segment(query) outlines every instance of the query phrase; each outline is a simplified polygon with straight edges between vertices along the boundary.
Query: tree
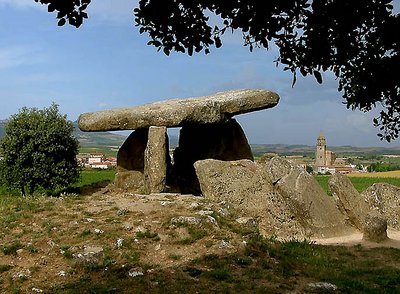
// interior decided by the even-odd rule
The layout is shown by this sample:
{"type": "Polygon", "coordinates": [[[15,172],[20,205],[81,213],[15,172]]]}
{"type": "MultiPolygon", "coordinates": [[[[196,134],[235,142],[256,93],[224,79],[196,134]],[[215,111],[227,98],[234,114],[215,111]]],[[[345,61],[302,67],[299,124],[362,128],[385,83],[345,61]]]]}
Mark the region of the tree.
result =
{"type": "Polygon", "coordinates": [[[78,142],[76,138],[72,136],[73,126],[71,122],[66,120],[66,116],[59,113],[58,106],[54,103],[48,108],[41,110],[34,108],[30,109],[25,107],[10,118],[5,127],[6,133],[0,142],[0,152],[4,158],[0,162],[0,171],[3,181],[10,187],[14,187],[20,189],[23,195],[32,193],[40,188],[51,191],[66,187],[79,179],[79,170],[76,158],[78,151],[78,142]]]}
{"type": "MultiPolygon", "coordinates": [[[[282,64],[285,70],[292,71],[294,86],[298,72],[304,76],[313,75],[318,83],[322,83],[322,72],[332,71],[338,80],[338,88],[348,108],[361,110],[367,112],[378,105],[382,109],[379,116],[374,119],[373,124],[380,129],[380,138],[389,141],[398,138],[400,126],[400,75],[398,71],[400,67],[400,35],[398,31],[400,24],[400,14],[393,14],[392,0],[268,0],[264,1],[248,0],[232,0],[228,1],[210,0],[139,0],[139,6],[134,11],[136,25],[140,27],[140,33],[148,33],[150,40],[148,44],[156,47],[168,55],[173,51],[190,54],[203,51],[208,54],[212,45],[218,48],[222,46],[221,36],[227,31],[241,30],[243,34],[244,44],[252,51],[254,47],[270,48],[272,42],[279,48],[279,55],[275,64],[282,64]],[[213,26],[209,16],[211,13],[221,18],[221,24],[213,26]]],[[[91,0],[34,0],[48,5],[49,11],[58,10],[59,25],[63,25],[68,18],[69,23],[78,27],[87,16],[84,11],[91,0]]]]}

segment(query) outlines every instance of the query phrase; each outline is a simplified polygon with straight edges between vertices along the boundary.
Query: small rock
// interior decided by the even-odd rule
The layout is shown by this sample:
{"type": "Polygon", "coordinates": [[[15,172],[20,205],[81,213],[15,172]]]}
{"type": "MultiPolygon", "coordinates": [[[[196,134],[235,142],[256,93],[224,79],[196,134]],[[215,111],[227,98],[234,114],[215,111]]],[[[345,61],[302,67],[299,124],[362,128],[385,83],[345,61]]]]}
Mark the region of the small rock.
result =
{"type": "Polygon", "coordinates": [[[177,217],[173,217],[171,220],[171,223],[174,224],[180,224],[184,223],[191,224],[199,224],[201,220],[199,218],[188,216],[181,216],[177,217]]]}
{"type": "Polygon", "coordinates": [[[103,234],[104,232],[104,230],[99,229],[95,228],[97,229],[94,229],[94,232],[97,234],[103,234]]]}
{"type": "Polygon", "coordinates": [[[216,226],[218,226],[218,224],[215,218],[209,215],[207,217],[207,221],[212,224],[216,226]]]}
{"type": "Polygon", "coordinates": [[[155,247],[156,252],[157,251],[161,249],[161,244],[157,244],[155,247]]]}
{"type": "Polygon", "coordinates": [[[124,221],[123,226],[124,229],[129,231],[132,230],[133,227],[131,223],[127,222],[125,222],[124,221]]]}
{"type": "Polygon", "coordinates": [[[214,211],[210,210],[201,210],[195,213],[203,216],[210,215],[214,213],[214,211]]]}
{"type": "Polygon", "coordinates": [[[147,231],[144,227],[140,226],[139,226],[135,228],[134,232],[136,233],[141,232],[139,233],[143,233],[147,231]]]}
{"type": "Polygon", "coordinates": [[[17,272],[13,274],[13,278],[16,279],[25,279],[30,278],[31,274],[30,270],[28,269],[24,269],[22,270],[17,272]]]}
{"type": "Polygon", "coordinates": [[[123,245],[124,239],[120,238],[116,240],[116,246],[117,248],[121,248],[123,245]]]}
{"type": "Polygon", "coordinates": [[[229,215],[229,213],[226,209],[222,208],[219,208],[218,211],[219,214],[224,217],[228,215],[229,215]]]}
{"type": "Polygon", "coordinates": [[[19,249],[16,251],[17,255],[22,255],[24,251],[22,248],[20,249],[19,249]]]}
{"type": "Polygon", "coordinates": [[[117,213],[118,216],[123,216],[129,213],[129,210],[125,208],[122,208],[118,210],[117,213]]]}
{"type": "Polygon", "coordinates": [[[239,223],[240,224],[245,224],[250,223],[248,222],[252,220],[252,218],[250,217],[241,217],[235,220],[235,221],[239,223]]]}
{"type": "Polygon", "coordinates": [[[327,292],[325,291],[332,292],[333,292],[337,290],[338,288],[337,286],[331,283],[325,282],[317,282],[315,283],[310,283],[309,282],[308,287],[313,290],[322,291],[327,292]]]}
{"type": "Polygon", "coordinates": [[[31,290],[33,291],[31,292],[39,293],[43,293],[43,290],[42,290],[38,288],[34,288],[34,286],[31,290]]]}
{"type": "Polygon", "coordinates": [[[133,268],[135,269],[130,269],[132,270],[128,271],[127,275],[130,277],[132,277],[143,276],[144,274],[142,269],[140,268],[133,268]]]}
{"type": "Polygon", "coordinates": [[[95,219],[91,218],[86,218],[85,221],[89,223],[95,222],[95,219]]]}
{"type": "Polygon", "coordinates": [[[221,249],[225,249],[232,248],[232,246],[229,241],[223,240],[222,239],[219,245],[220,250],[221,249]]]}
{"type": "Polygon", "coordinates": [[[173,205],[177,202],[174,201],[160,201],[160,205],[164,206],[168,206],[173,205]]]}
{"type": "Polygon", "coordinates": [[[84,264],[99,264],[101,261],[103,257],[104,253],[104,251],[102,247],[94,246],[85,246],[83,252],[73,254],[73,258],[77,259],[80,262],[84,264]]]}
{"type": "Polygon", "coordinates": [[[54,247],[56,244],[54,241],[50,240],[46,243],[52,247],[54,247]]]}
{"type": "Polygon", "coordinates": [[[200,204],[196,202],[194,202],[190,204],[189,208],[194,209],[200,206],[200,204]]]}
{"type": "Polygon", "coordinates": [[[64,271],[60,271],[58,274],[58,276],[63,277],[67,276],[66,275],[66,272],[64,271]]]}

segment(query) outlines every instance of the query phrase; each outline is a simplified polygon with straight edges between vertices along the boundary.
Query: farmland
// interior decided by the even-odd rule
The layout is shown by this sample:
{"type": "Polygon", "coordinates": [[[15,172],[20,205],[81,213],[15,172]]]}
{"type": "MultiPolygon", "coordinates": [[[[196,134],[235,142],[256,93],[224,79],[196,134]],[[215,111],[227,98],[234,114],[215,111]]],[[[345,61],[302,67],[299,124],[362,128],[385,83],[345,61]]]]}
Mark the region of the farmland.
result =
{"type": "MultiPolygon", "coordinates": [[[[358,192],[362,192],[366,190],[370,186],[375,183],[388,183],[400,187],[400,177],[395,177],[396,174],[399,174],[400,171],[393,171],[395,172],[374,173],[370,173],[360,174],[362,173],[348,175],[350,180],[358,192]]],[[[326,175],[316,175],[315,178],[321,186],[327,193],[328,195],[332,194],[329,188],[328,183],[330,176],[326,175]]]]}

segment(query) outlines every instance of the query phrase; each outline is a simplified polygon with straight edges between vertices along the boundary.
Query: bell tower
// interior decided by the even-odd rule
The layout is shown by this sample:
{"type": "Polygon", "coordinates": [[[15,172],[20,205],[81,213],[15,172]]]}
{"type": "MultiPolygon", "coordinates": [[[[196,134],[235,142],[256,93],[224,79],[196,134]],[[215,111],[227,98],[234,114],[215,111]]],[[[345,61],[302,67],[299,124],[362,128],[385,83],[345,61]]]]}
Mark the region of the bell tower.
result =
{"type": "Polygon", "coordinates": [[[315,165],[318,167],[322,166],[326,166],[326,140],[322,132],[323,131],[321,131],[317,140],[316,149],[315,165]]]}

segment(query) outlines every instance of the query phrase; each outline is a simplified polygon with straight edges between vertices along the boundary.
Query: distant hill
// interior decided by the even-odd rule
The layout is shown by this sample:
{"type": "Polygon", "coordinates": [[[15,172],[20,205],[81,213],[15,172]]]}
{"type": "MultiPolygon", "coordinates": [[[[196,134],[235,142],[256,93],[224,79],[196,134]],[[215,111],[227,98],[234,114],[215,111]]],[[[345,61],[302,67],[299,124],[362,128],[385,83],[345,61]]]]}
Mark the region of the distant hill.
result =
{"type": "Polygon", "coordinates": [[[74,135],[80,143],[80,147],[94,147],[117,146],[121,146],[124,141],[128,135],[122,135],[116,134],[109,132],[84,132],[80,130],[76,122],[74,122],[74,135]]]}
{"type": "MultiPolygon", "coordinates": [[[[77,122],[74,122],[74,136],[79,140],[81,147],[96,147],[117,146],[121,146],[127,136],[125,135],[114,134],[109,132],[82,132],[78,127],[77,122]]],[[[3,137],[5,134],[5,124],[8,122],[5,120],[0,120],[0,137],[3,137]]]]}
{"type": "MultiPolygon", "coordinates": [[[[255,155],[259,155],[270,152],[279,154],[284,155],[301,155],[314,156],[315,152],[315,146],[301,145],[270,144],[250,144],[252,150],[255,155]]],[[[365,147],[343,146],[328,146],[328,149],[334,152],[339,156],[362,155],[376,155],[393,154],[400,155],[400,146],[392,147],[389,148],[385,147],[365,147]]]]}
{"type": "MultiPolygon", "coordinates": [[[[122,145],[128,134],[122,135],[109,132],[84,132],[78,129],[77,122],[74,122],[74,136],[79,140],[81,147],[106,147],[113,146],[118,147],[122,145]]],[[[268,152],[281,154],[282,155],[301,155],[314,156],[315,152],[315,146],[301,145],[271,144],[250,144],[252,150],[255,155],[260,155],[268,152]]],[[[328,146],[328,149],[334,151],[338,156],[345,155],[343,156],[356,155],[367,155],[400,154],[400,146],[388,148],[386,147],[365,147],[343,146],[328,146]]],[[[173,148],[177,146],[178,142],[178,133],[174,132],[169,135],[170,143],[170,147],[173,148]]],[[[5,132],[4,128],[7,121],[5,120],[0,120],[0,137],[4,136],[5,132]]]]}

